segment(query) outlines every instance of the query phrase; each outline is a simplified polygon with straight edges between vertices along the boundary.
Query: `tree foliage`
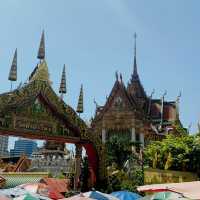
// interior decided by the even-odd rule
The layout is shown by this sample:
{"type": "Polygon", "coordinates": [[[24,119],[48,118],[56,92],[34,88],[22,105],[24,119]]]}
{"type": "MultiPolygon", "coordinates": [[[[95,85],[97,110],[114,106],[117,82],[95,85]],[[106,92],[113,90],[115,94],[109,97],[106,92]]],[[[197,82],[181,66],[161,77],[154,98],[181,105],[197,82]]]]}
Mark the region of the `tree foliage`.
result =
{"type": "Polygon", "coordinates": [[[115,136],[110,137],[108,141],[107,140],[106,145],[107,165],[109,166],[113,164],[114,163],[116,164],[118,168],[122,168],[125,162],[129,157],[132,153],[131,148],[131,144],[132,144],[128,138],[126,137],[121,137],[117,136],[113,135],[115,136]]]}
{"type": "Polygon", "coordinates": [[[200,165],[200,137],[198,136],[192,136],[187,134],[183,134],[180,136],[176,136],[171,134],[166,136],[166,138],[161,141],[156,141],[147,146],[145,150],[145,157],[146,161],[150,167],[162,169],[180,170],[183,171],[199,171],[200,165]]]}
{"type": "Polygon", "coordinates": [[[116,136],[115,135],[111,137],[110,137],[106,144],[107,166],[108,177],[107,181],[106,188],[104,191],[109,193],[114,191],[121,190],[125,190],[136,191],[136,187],[143,184],[143,169],[138,154],[135,154],[132,149],[133,146],[139,146],[139,144],[137,143],[133,143],[128,139],[129,138],[116,136]]]}

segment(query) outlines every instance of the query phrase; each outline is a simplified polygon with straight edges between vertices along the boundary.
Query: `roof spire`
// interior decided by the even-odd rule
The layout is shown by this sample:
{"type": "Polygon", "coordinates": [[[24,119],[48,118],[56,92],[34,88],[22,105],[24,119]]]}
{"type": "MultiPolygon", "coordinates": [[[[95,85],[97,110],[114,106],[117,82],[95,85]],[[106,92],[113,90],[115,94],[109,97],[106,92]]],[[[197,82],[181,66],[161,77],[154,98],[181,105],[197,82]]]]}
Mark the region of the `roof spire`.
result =
{"type": "Polygon", "coordinates": [[[135,40],[134,45],[134,64],[133,69],[134,67],[133,72],[132,80],[133,79],[138,79],[139,77],[138,78],[137,67],[136,54],[136,43],[137,35],[135,32],[134,37],[134,42],[135,40]]]}
{"type": "Polygon", "coordinates": [[[123,82],[122,73],[120,73],[120,80],[122,84],[123,82]]]}
{"type": "Polygon", "coordinates": [[[8,79],[11,81],[16,81],[17,79],[17,48],[16,48],[13,59],[12,64],[10,70],[8,79]]]}
{"type": "Polygon", "coordinates": [[[79,114],[82,113],[83,113],[83,86],[81,83],[80,93],[78,101],[77,110],[76,110],[79,114]]]}
{"type": "Polygon", "coordinates": [[[40,44],[38,52],[37,58],[41,60],[45,58],[45,41],[44,30],[43,30],[40,42],[40,44]]]}
{"type": "Polygon", "coordinates": [[[12,81],[11,82],[11,92],[12,90],[12,82],[17,80],[17,48],[16,48],[13,59],[10,70],[8,80],[12,81]]]}
{"type": "Polygon", "coordinates": [[[65,65],[64,63],[62,74],[61,80],[60,84],[59,93],[61,93],[61,99],[63,96],[63,94],[66,94],[66,74],[65,69],[65,65]]]}
{"type": "Polygon", "coordinates": [[[116,79],[118,82],[118,71],[115,72],[116,79]]]}

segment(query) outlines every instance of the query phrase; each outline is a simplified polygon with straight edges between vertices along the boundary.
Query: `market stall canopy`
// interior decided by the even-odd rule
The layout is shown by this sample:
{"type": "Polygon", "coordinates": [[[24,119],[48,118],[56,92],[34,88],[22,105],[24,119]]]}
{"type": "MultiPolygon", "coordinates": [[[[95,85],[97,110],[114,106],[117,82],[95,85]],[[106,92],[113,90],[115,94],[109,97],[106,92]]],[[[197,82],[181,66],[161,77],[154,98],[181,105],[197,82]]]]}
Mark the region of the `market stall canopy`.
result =
{"type": "Polygon", "coordinates": [[[96,200],[88,197],[86,197],[81,193],[79,194],[68,198],[62,199],[60,200],[96,200]]]}
{"type": "Polygon", "coordinates": [[[90,192],[86,192],[82,194],[86,197],[92,198],[98,200],[119,200],[119,199],[111,195],[97,191],[88,191],[90,192]]]}
{"type": "Polygon", "coordinates": [[[185,197],[189,198],[190,199],[200,199],[200,181],[196,181],[192,182],[187,182],[177,183],[159,184],[148,185],[142,186],[140,186],[136,189],[140,192],[155,192],[170,191],[175,192],[181,194],[185,197]]]}
{"type": "Polygon", "coordinates": [[[117,191],[112,193],[111,194],[111,195],[116,197],[120,199],[121,200],[135,200],[141,198],[141,196],[139,194],[127,191],[117,191]]]}

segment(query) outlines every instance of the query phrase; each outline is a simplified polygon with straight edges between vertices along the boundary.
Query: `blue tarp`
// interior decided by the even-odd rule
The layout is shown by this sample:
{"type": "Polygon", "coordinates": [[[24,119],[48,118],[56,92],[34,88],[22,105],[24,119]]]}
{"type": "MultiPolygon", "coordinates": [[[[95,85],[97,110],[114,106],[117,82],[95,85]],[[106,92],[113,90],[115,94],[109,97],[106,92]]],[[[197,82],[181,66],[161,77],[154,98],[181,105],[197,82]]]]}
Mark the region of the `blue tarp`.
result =
{"type": "Polygon", "coordinates": [[[142,197],[139,195],[139,194],[127,191],[117,191],[110,194],[120,199],[121,200],[136,200],[142,197]]]}
{"type": "Polygon", "coordinates": [[[119,199],[111,195],[99,192],[100,191],[91,191],[89,192],[83,193],[84,196],[94,199],[99,200],[117,200],[119,199]]]}

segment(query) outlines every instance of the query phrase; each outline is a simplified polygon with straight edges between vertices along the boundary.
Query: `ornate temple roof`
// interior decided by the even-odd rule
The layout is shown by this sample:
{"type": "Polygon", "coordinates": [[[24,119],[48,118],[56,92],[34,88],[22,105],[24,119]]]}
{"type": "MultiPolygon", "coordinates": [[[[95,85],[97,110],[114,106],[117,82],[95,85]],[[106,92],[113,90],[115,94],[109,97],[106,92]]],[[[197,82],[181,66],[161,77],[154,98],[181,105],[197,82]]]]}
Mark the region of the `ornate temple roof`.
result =
{"type": "Polygon", "coordinates": [[[120,79],[119,81],[118,74],[116,71],[116,79],[113,87],[109,96],[108,97],[106,102],[105,105],[100,108],[101,107],[97,107],[98,111],[98,116],[95,117],[98,117],[94,120],[101,119],[103,117],[104,113],[105,113],[113,106],[111,105],[117,104],[117,101],[123,101],[129,110],[130,109],[135,110],[137,105],[133,98],[128,94],[125,86],[122,79],[122,77],[120,74],[120,79]]]}
{"type": "Polygon", "coordinates": [[[29,78],[29,80],[30,82],[36,80],[43,81],[47,81],[45,82],[51,83],[49,76],[48,67],[47,62],[45,60],[41,60],[43,61],[37,65],[31,74],[29,78]]]}
{"type": "MultiPolygon", "coordinates": [[[[13,112],[17,113],[20,109],[20,113],[23,109],[27,109],[36,104],[40,104],[47,109],[43,112],[51,112],[53,116],[57,118],[61,122],[65,124],[68,128],[68,129],[64,131],[70,131],[74,133],[74,137],[80,137],[81,132],[83,131],[85,132],[88,128],[84,122],[77,114],[75,110],[64,102],[55,92],[51,86],[51,82],[49,76],[48,67],[47,63],[45,59],[45,52],[44,31],[42,34],[39,50],[38,53],[39,62],[29,77],[29,82],[22,84],[15,89],[11,91],[6,93],[0,94],[0,123],[5,123],[2,121],[6,121],[5,118],[13,112]]],[[[16,60],[16,56],[14,56],[14,60],[16,60]]]]}
{"type": "MultiPolygon", "coordinates": [[[[167,101],[160,99],[152,99],[152,96],[148,97],[144,89],[139,77],[137,65],[136,54],[136,34],[135,36],[135,50],[134,57],[133,72],[130,80],[126,88],[123,82],[121,74],[120,76],[121,82],[118,78],[118,74],[116,74],[116,80],[110,94],[105,103],[104,106],[97,106],[96,110],[96,114],[93,120],[93,125],[97,121],[102,119],[102,118],[109,110],[113,103],[118,97],[122,97],[123,101],[127,105],[125,106],[131,110],[138,111],[148,123],[158,126],[163,125],[170,125],[174,123],[177,119],[179,115],[176,101],[167,101]]],[[[122,109],[118,112],[123,112],[126,110],[122,109]]]]}

